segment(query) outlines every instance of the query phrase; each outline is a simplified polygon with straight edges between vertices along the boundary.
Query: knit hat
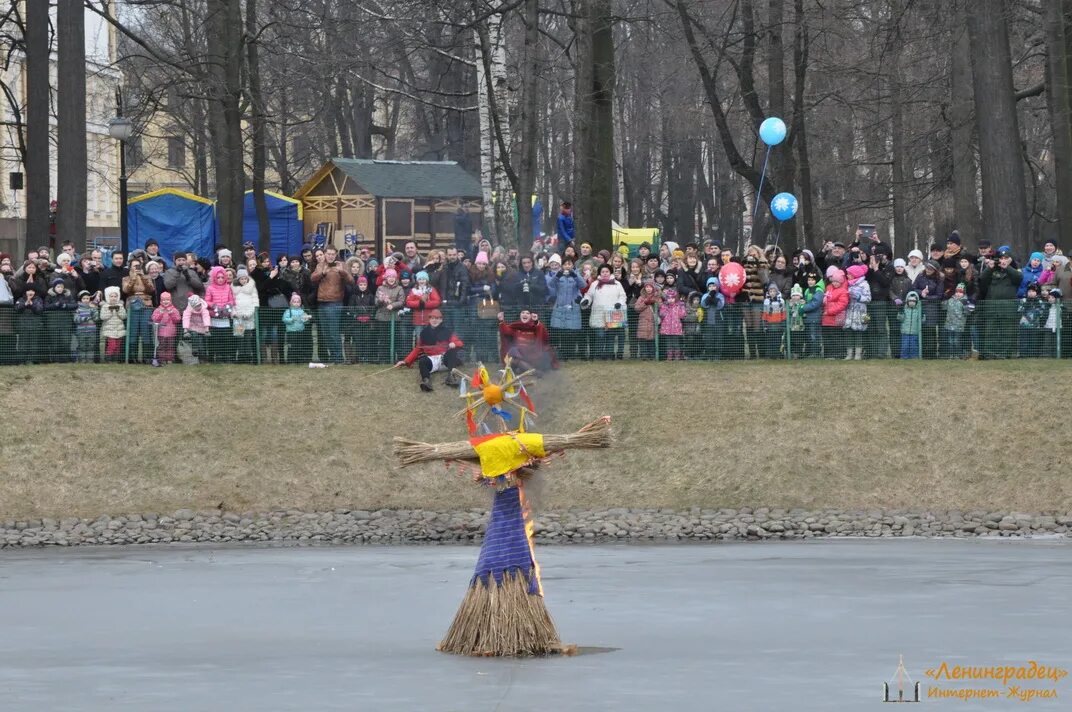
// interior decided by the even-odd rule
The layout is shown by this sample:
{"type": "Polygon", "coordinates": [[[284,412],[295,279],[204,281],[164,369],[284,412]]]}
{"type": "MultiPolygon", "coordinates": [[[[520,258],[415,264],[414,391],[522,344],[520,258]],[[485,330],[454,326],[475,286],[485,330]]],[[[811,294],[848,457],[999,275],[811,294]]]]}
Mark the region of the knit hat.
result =
{"type": "Polygon", "coordinates": [[[89,291],[85,290],[81,290],[77,296],[79,301],[80,300],[85,296],[92,296],[92,295],[89,291]]]}
{"type": "Polygon", "coordinates": [[[924,264],[925,267],[930,268],[936,271],[941,271],[941,266],[937,261],[933,260],[927,260],[924,264]]]}
{"type": "Polygon", "coordinates": [[[1054,297],[1058,299],[1062,299],[1063,295],[1062,291],[1058,287],[1054,287],[1049,290],[1049,295],[1054,297]]]}
{"type": "Polygon", "coordinates": [[[555,264],[562,265],[562,259],[559,254],[556,253],[551,255],[548,261],[548,264],[555,264]]]}
{"type": "Polygon", "coordinates": [[[799,284],[794,284],[791,289],[790,296],[803,296],[803,290],[799,284]]]}
{"type": "Polygon", "coordinates": [[[1044,253],[1035,251],[1037,252],[1031,252],[1029,260],[1033,260],[1038,259],[1041,263],[1045,258],[1044,253]]]}
{"type": "Polygon", "coordinates": [[[357,277],[356,282],[359,284],[363,283],[367,285],[369,282],[367,275],[362,274],[357,277]]]}
{"type": "Polygon", "coordinates": [[[893,267],[896,268],[901,267],[899,268],[904,268],[907,266],[906,261],[902,258],[896,258],[893,262],[893,267]]]}
{"type": "Polygon", "coordinates": [[[483,251],[479,251],[474,261],[474,264],[488,264],[489,262],[487,252],[483,251]]]}
{"type": "Polygon", "coordinates": [[[938,251],[944,251],[944,246],[934,241],[929,247],[929,251],[933,252],[938,251]]]}
{"type": "Polygon", "coordinates": [[[604,249],[598,252],[598,255],[604,258],[604,260],[609,260],[611,256],[611,254],[608,250],[604,249]]]}
{"type": "Polygon", "coordinates": [[[183,251],[177,251],[173,253],[173,260],[176,260],[181,258],[185,258],[187,253],[183,251]]]}
{"type": "Polygon", "coordinates": [[[1012,252],[1011,248],[1007,245],[1001,245],[997,250],[997,254],[1000,258],[1000,256],[1007,256],[1012,257],[1012,252]]]}
{"type": "Polygon", "coordinates": [[[411,273],[408,271],[402,271],[400,275],[399,276],[400,280],[410,280],[411,278],[411,273]]]}
{"type": "Polygon", "coordinates": [[[119,287],[115,286],[110,286],[105,288],[104,293],[106,300],[112,296],[120,297],[120,291],[119,287]]]}
{"type": "Polygon", "coordinates": [[[158,241],[154,238],[149,238],[145,243],[145,247],[147,248],[151,246],[159,246],[159,245],[158,241]]]}
{"type": "Polygon", "coordinates": [[[958,245],[958,246],[962,244],[960,235],[958,231],[954,230],[947,239],[947,244],[950,243],[958,245]]]}
{"type": "Polygon", "coordinates": [[[868,269],[865,265],[855,264],[848,267],[847,271],[850,278],[855,279],[861,278],[867,274],[868,269]]]}
{"type": "Polygon", "coordinates": [[[956,285],[955,290],[957,292],[966,292],[966,286],[964,282],[961,282],[956,285]]]}
{"type": "Polygon", "coordinates": [[[844,282],[845,275],[843,271],[834,265],[832,265],[827,268],[825,275],[828,280],[840,282],[844,282]]]}
{"type": "Polygon", "coordinates": [[[683,259],[685,256],[684,250],[677,249],[672,252],[672,258],[683,259]]]}
{"type": "Polygon", "coordinates": [[[49,283],[49,287],[53,287],[59,284],[64,284],[64,280],[63,279],[59,277],[54,277],[49,283]]]}
{"type": "Polygon", "coordinates": [[[245,241],[243,244],[243,249],[256,249],[255,244],[251,241],[245,241]]]}
{"type": "Polygon", "coordinates": [[[230,257],[232,256],[232,252],[228,249],[224,248],[217,251],[217,257],[221,258],[225,256],[230,257]]]}
{"type": "Polygon", "coordinates": [[[713,285],[718,286],[720,281],[715,277],[711,276],[706,281],[706,286],[709,287],[713,285]]]}
{"type": "Polygon", "coordinates": [[[159,296],[161,301],[163,301],[166,297],[169,301],[172,297],[170,292],[164,291],[165,292],[161,292],[159,296]]]}
{"type": "Polygon", "coordinates": [[[188,305],[196,308],[202,304],[202,299],[199,295],[193,294],[188,297],[188,305]]]}
{"type": "Polygon", "coordinates": [[[443,317],[442,312],[438,309],[432,309],[426,313],[427,318],[431,319],[432,318],[437,318],[442,319],[443,317]]]}
{"type": "Polygon", "coordinates": [[[386,269],[383,274],[384,279],[391,278],[398,279],[398,272],[393,269],[386,269]]]}
{"type": "Polygon", "coordinates": [[[63,263],[68,265],[72,260],[71,256],[65,252],[62,252],[57,255],[56,259],[56,263],[59,264],[63,263]]]}
{"type": "Polygon", "coordinates": [[[416,272],[415,278],[417,282],[424,281],[429,281],[429,276],[427,272],[423,270],[416,272]]]}
{"type": "Polygon", "coordinates": [[[236,278],[249,277],[249,273],[246,267],[240,265],[236,271],[236,278]]]}
{"type": "Polygon", "coordinates": [[[807,255],[809,264],[814,264],[815,260],[813,252],[809,249],[803,249],[801,252],[802,255],[807,255]]]}
{"type": "Polygon", "coordinates": [[[587,247],[590,249],[591,249],[592,245],[588,242],[582,242],[580,246],[581,247],[587,247]]]}
{"type": "Polygon", "coordinates": [[[923,254],[919,249],[914,249],[908,253],[908,258],[911,259],[912,257],[916,257],[922,260],[923,258],[923,254]]]}

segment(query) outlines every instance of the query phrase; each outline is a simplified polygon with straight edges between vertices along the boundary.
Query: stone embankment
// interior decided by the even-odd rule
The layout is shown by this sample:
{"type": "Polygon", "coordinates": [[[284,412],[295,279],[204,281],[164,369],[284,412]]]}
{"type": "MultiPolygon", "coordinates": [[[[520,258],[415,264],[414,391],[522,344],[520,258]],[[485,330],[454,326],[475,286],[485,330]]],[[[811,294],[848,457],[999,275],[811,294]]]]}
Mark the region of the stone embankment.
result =
{"type": "MultiPolygon", "coordinates": [[[[816,510],[764,508],[708,510],[626,509],[548,512],[537,515],[536,538],[540,544],[606,542],[674,542],[724,540],[803,539],[822,537],[987,537],[1068,536],[1072,528],[1072,513],[1037,514],[994,511],[949,511],[937,512],[816,510]]],[[[124,544],[257,542],[305,545],[366,543],[377,544],[457,543],[480,541],[487,518],[486,511],[438,512],[414,510],[339,511],[324,512],[281,511],[262,513],[200,512],[181,510],[168,514],[140,514],[90,519],[68,518],[60,519],[0,520],[0,548],[19,547],[124,544]]]]}

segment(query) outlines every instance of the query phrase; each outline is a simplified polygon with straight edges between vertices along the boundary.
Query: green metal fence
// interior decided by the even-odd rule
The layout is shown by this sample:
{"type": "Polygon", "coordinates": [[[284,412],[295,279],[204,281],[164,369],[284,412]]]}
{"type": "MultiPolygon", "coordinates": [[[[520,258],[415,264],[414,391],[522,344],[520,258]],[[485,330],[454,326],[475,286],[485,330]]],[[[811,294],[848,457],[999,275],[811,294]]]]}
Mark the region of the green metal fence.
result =
{"type": "MultiPolygon", "coordinates": [[[[559,362],[629,359],[680,360],[1055,358],[1072,357],[1072,312],[1058,302],[1016,300],[969,303],[922,302],[913,309],[891,303],[869,304],[839,322],[823,324],[820,315],[803,314],[795,304],[786,303],[784,310],[735,303],[719,309],[649,307],[639,311],[632,307],[613,318],[596,319],[607,328],[593,328],[591,311],[578,308],[581,318],[563,326],[548,307],[534,310],[547,327],[559,362]]],[[[100,363],[272,364],[347,363],[391,364],[407,355],[422,327],[408,312],[389,315],[369,307],[329,306],[296,310],[261,308],[246,318],[234,315],[204,324],[154,320],[152,308],[101,307],[49,310],[0,304],[0,365],[69,362],[100,363]]],[[[464,360],[497,363],[502,345],[496,313],[481,311],[475,306],[443,307],[445,321],[464,342],[464,360]]],[[[504,308],[506,321],[516,320],[520,308],[504,308]]]]}

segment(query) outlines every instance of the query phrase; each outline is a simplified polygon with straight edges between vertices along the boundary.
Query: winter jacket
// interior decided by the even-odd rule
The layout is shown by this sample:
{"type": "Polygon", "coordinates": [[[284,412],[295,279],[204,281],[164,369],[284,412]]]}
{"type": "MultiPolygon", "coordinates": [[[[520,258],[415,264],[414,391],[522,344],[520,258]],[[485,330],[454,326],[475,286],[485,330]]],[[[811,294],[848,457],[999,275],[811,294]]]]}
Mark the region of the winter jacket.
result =
{"type": "Polygon", "coordinates": [[[432,278],[444,305],[463,305],[468,303],[470,278],[466,266],[459,261],[452,263],[448,261],[432,278]]]}
{"type": "Polygon", "coordinates": [[[747,255],[742,262],[745,270],[745,283],[737,302],[741,301],[742,294],[748,302],[759,305],[763,303],[765,296],[765,286],[770,280],[767,260],[751,255],[747,255]]]}
{"type": "Polygon", "coordinates": [[[715,292],[707,291],[701,298],[701,306],[704,311],[703,322],[712,326],[722,323],[723,315],[721,311],[725,306],[726,300],[725,296],[721,292],[716,290],[715,292]]]}
{"type": "Polygon", "coordinates": [[[414,326],[428,326],[427,312],[439,307],[442,302],[437,289],[430,286],[423,290],[419,287],[413,287],[405,298],[405,306],[412,310],[412,322],[414,326]]]}
{"type": "Polygon", "coordinates": [[[242,334],[247,330],[252,330],[256,328],[256,310],[261,305],[255,282],[250,278],[245,285],[237,284],[232,285],[232,291],[234,295],[235,305],[233,310],[234,326],[238,335],[242,334]]]}
{"type": "Polygon", "coordinates": [[[581,302],[582,306],[588,306],[591,310],[589,322],[590,327],[600,329],[606,328],[611,321],[611,315],[625,309],[627,305],[627,300],[624,288],[616,280],[608,283],[594,282],[588,289],[581,302]]]}
{"type": "Polygon", "coordinates": [[[925,271],[916,278],[912,288],[919,296],[926,319],[926,323],[932,325],[940,323],[939,312],[942,299],[944,295],[942,277],[940,273],[931,276],[925,271]],[[927,295],[923,294],[923,289],[927,289],[927,295]]]}
{"type": "Polygon", "coordinates": [[[197,307],[190,300],[183,312],[182,324],[184,330],[200,334],[208,334],[210,326],[210,315],[209,310],[204,301],[199,299],[197,307]]]}
{"type": "Polygon", "coordinates": [[[919,303],[918,296],[913,292],[909,292],[905,300],[905,305],[898,315],[898,320],[901,324],[900,330],[902,335],[911,335],[920,336],[922,325],[925,319],[922,308],[919,303]],[[916,306],[912,307],[908,305],[908,296],[912,296],[917,297],[916,306]]]}
{"type": "Polygon", "coordinates": [[[806,324],[819,324],[823,315],[823,309],[825,294],[825,283],[821,281],[813,287],[805,288],[804,297],[804,303],[802,310],[806,324]]]}
{"type": "Polygon", "coordinates": [[[877,270],[869,269],[867,276],[872,302],[879,303],[889,301],[893,280],[896,275],[895,270],[890,262],[881,265],[877,270]]]}
{"type": "Polygon", "coordinates": [[[786,318],[786,307],[784,299],[780,293],[773,299],[769,297],[764,299],[761,319],[765,329],[783,329],[786,318]]]}
{"type": "Polygon", "coordinates": [[[435,356],[445,354],[451,344],[456,348],[462,348],[464,344],[461,339],[456,336],[449,327],[442,323],[437,327],[428,327],[422,330],[412,351],[402,360],[406,366],[412,366],[422,355],[435,356]]]}
{"type": "Polygon", "coordinates": [[[100,309],[101,326],[100,331],[103,336],[107,338],[122,338],[126,336],[126,321],[127,315],[126,308],[121,304],[115,305],[107,304],[103,304],[100,309]]]}
{"type": "Polygon", "coordinates": [[[954,297],[945,302],[945,321],[944,328],[949,331],[963,332],[966,327],[968,313],[970,305],[965,297],[954,297]]]}
{"type": "Polygon", "coordinates": [[[392,321],[403,306],[405,299],[404,290],[400,285],[396,284],[392,287],[385,284],[377,288],[375,295],[375,301],[377,308],[375,315],[376,321],[387,322],[392,321]],[[387,309],[388,304],[393,308],[387,309]]]}
{"type": "Polygon", "coordinates": [[[845,319],[845,328],[856,331],[865,331],[868,327],[868,319],[867,304],[871,302],[871,294],[869,284],[866,278],[861,277],[849,286],[848,290],[850,302],[845,319]]]}
{"type": "Polygon", "coordinates": [[[290,306],[283,312],[282,319],[287,333],[295,333],[304,331],[306,329],[307,321],[305,317],[307,313],[303,308],[290,306]]]}
{"type": "Polygon", "coordinates": [[[908,293],[912,291],[913,281],[906,272],[899,274],[894,273],[890,283],[888,299],[899,306],[903,304],[908,293]]]}
{"type": "Polygon", "coordinates": [[[206,287],[204,300],[211,313],[222,315],[227,311],[226,307],[232,307],[236,304],[231,286],[226,280],[226,272],[223,267],[215,266],[210,271],[209,283],[206,287]],[[221,274],[224,278],[223,283],[218,283],[218,278],[221,274]]]}
{"type": "Polygon", "coordinates": [[[154,310],[151,316],[151,320],[158,325],[158,337],[163,338],[169,338],[177,336],[177,327],[182,321],[182,314],[173,303],[169,308],[162,305],[154,310]]]}
{"type": "Polygon", "coordinates": [[[778,270],[772,268],[769,273],[769,284],[773,284],[777,286],[784,300],[789,298],[791,289],[793,285],[793,273],[787,270],[778,270]]]}
{"type": "Polygon", "coordinates": [[[635,302],[633,308],[638,313],[636,339],[641,340],[653,340],[655,334],[656,312],[661,302],[661,296],[656,290],[649,294],[642,292],[635,302]]]}
{"type": "Polygon", "coordinates": [[[126,297],[125,303],[128,309],[133,305],[135,301],[140,301],[145,307],[152,308],[153,304],[153,296],[155,293],[155,286],[153,280],[143,273],[130,274],[122,280],[122,292],[126,297]]]}
{"type": "Polygon", "coordinates": [[[92,304],[84,304],[79,302],[74,312],[73,318],[76,333],[85,335],[97,333],[97,322],[99,318],[99,312],[98,307],[92,304]]]}
{"type": "Polygon", "coordinates": [[[551,328],[556,329],[580,330],[582,326],[581,311],[578,303],[585,285],[583,278],[574,270],[567,271],[561,270],[556,273],[547,275],[546,281],[548,294],[554,305],[551,314],[551,328]]]}
{"type": "Polygon", "coordinates": [[[1022,280],[1022,272],[1011,267],[1007,270],[997,266],[993,269],[984,268],[980,276],[980,293],[984,295],[986,300],[1011,300],[1017,298],[1017,292],[1022,280]]]}
{"type": "Polygon", "coordinates": [[[847,286],[844,282],[838,285],[830,284],[825,286],[823,300],[823,311],[820,324],[825,327],[844,327],[846,319],[846,313],[850,299],[847,286]]]}
{"type": "MultiPolygon", "coordinates": [[[[527,273],[519,270],[507,273],[504,277],[501,287],[501,300],[503,304],[530,308],[542,306],[547,303],[547,285],[542,273],[535,268],[527,273]]],[[[622,302],[626,302],[623,297],[622,302]]]]}
{"type": "Polygon", "coordinates": [[[683,327],[682,320],[686,313],[686,308],[683,302],[679,299],[672,301],[663,301],[659,307],[659,334],[665,336],[679,336],[683,335],[683,327]]]}
{"type": "Polygon", "coordinates": [[[1019,298],[1025,297],[1027,287],[1030,283],[1035,282],[1042,283],[1042,274],[1045,268],[1042,264],[1044,257],[1043,253],[1039,252],[1033,252],[1030,256],[1027,265],[1021,269],[1021,280],[1016,295],[1019,298]],[[1040,260],[1040,266],[1036,268],[1030,267],[1030,262],[1035,259],[1040,260]]]}
{"type": "Polygon", "coordinates": [[[57,277],[63,280],[66,291],[72,295],[76,295],[85,288],[85,283],[80,273],[73,268],[65,269],[58,268],[48,276],[50,283],[52,279],[57,277]]]}
{"type": "Polygon", "coordinates": [[[172,267],[164,272],[163,277],[164,288],[172,295],[173,305],[181,311],[185,309],[190,295],[195,294],[202,297],[205,292],[205,287],[199,275],[194,268],[186,267],[179,269],[172,267]]]}
{"type": "Polygon", "coordinates": [[[77,305],[73,295],[69,292],[65,291],[61,293],[54,292],[46,294],[44,301],[44,310],[47,312],[73,312],[77,305]]]}
{"type": "Polygon", "coordinates": [[[1046,310],[1046,306],[1038,297],[1032,298],[1025,297],[1019,301],[1018,310],[1020,314],[1019,327],[1025,329],[1037,329],[1041,327],[1044,320],[1044,313],[1046,310]]]}
{"type": "Polygon", "coordinates": [[[326,262],[321,264],[310,276],[310,281],[315,287],[317,298],[317,303],[342,303],[345,298],[347,287],[355,282],[352,274],[341,264],[337,262],[330,266],[326,262]]]}

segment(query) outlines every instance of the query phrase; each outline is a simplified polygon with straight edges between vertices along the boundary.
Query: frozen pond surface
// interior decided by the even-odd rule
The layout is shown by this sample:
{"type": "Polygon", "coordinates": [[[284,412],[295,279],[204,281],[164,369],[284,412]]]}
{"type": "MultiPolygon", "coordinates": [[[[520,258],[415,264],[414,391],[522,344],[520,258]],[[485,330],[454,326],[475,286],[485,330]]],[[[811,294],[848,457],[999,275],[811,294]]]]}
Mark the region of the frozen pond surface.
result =
{"type": "MultiPolygon", "coordinates": [[[[922,671],[941,665],[1027,665],[1030,659],[1072,670],[1072,542],[1062,539],[1007,541],[906,539],[744,543],[676,546],[578,546],[538,548],[548,605],[564,641],[582,646],[582,654],[568,658],[514,660],[458,658],[434,651],[463,596],[477,547],[203,548],[90,548],[0,552],[0,710],[467,710],[889,710],[880,701],[882,682],[893,675],[900,652],[911,677],[945,689],[1000,687],[991,681],[930,681],[922,671]]],[[[1020,681],[1026,687],[1057,689],[1057,700],[1034,700],[1025,709],[1070,709],[1072,677],[1059,681],[1020,681]]],[[[1007,698],[991,702],[925,699],[923,703],[960,710],[1007,709],[1022,703],[1007,698]]]]}

